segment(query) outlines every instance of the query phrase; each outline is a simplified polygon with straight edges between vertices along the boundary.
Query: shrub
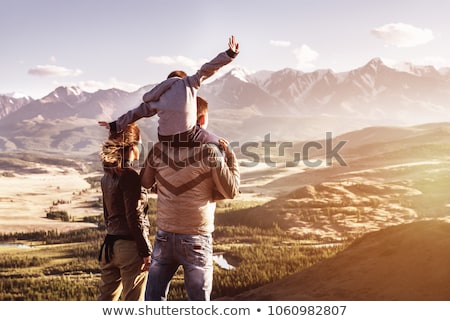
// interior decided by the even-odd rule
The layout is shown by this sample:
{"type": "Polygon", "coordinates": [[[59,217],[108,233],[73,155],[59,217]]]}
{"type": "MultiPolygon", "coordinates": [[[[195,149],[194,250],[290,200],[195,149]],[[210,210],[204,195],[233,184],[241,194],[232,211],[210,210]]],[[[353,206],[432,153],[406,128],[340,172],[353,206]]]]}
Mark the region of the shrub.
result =
{"type": "Polygon", "coordinates": [[[56,220],[60,220],[66,222],[67,222],[71,219],[70,218],[67,212],[68,211],[58,210],[49,210],[51,211],[47,212],[46,217],[49,219],[56,220]]]}

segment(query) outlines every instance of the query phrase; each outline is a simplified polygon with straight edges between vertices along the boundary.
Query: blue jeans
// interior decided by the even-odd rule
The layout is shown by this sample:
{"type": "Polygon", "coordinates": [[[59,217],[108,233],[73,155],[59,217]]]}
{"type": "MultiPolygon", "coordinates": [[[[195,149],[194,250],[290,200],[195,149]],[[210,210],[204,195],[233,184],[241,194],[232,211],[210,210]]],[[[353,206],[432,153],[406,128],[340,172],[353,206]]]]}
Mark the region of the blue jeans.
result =
{"type": "Polygon", "coordinates": [[[158,230],[156,236],[152,253],[152,259],[149,271],[146,289],[145,299],[148,301],[154,301],[167,300],[167,296],[172,278],[180,265],[183,265],[185,286],[189,300],[204,301],[209,301],[212,288],[213,274],[213,263],[212,256],[213,252],[212,239],[212,235],[189,235],[170,233],[158,230]]]}

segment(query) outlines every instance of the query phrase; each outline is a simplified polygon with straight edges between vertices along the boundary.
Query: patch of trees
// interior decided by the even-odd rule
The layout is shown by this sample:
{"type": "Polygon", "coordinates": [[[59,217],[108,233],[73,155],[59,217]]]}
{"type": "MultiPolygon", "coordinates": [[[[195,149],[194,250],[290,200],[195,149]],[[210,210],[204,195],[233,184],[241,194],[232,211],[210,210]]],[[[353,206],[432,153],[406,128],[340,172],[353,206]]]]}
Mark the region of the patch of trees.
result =
{"type": "Polygon", "coordinates": [[[46,218],[54,220],[60,220],[64,222],[66,222],[70,221],[70,218],[67,212],[68,211],[60,210],[49,210],[46,214],[46,218]]]}

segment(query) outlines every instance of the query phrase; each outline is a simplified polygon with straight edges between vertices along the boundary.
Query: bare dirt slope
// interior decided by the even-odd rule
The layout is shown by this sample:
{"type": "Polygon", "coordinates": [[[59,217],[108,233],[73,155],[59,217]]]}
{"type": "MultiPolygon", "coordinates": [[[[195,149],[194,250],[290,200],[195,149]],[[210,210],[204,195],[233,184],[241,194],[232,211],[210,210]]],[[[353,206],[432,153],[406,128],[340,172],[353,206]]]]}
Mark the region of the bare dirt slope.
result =
{"type": "Polygon", "coordinates": [[[350,300],[395,300],[450,300],[450,223],[435,220],[430,220],[400,225],[369,233],[356,241],[341,253],[331,258],[300,272],[268,285],[238,295],[232,300],[312,300],[316,301],[327,300],[343,301],[350,300]]]}

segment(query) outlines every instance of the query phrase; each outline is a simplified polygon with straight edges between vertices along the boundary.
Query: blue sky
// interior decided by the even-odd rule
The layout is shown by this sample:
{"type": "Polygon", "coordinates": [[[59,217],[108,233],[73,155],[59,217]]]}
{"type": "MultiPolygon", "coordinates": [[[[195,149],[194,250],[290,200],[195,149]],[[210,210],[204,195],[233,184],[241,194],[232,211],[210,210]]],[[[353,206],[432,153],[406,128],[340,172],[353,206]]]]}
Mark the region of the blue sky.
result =
{"type": "Polygon", "coordinates": [[[20,92],[40,99],[58,86],[78,86],[87,91],[116,87],[129,91],[163,80],[172,69],[183,69],[189,73],[194,71],[204,62],[227,48],[228,36],[235,35],[241,47],[241,53],[230,67],[241,67],[251,71],[293,68],[305,71],[329,68],[337,72],[350,70],[361,66],[374,57],[380,57],[389,65],[404,61],[421,65],[450,66],[450,2],[442,0],[412,1],[300,0],[257,1],[247,0],[230,0],[224,1],[190,0],[153,1],[147,0],[79,0],[75,1],[53,0],[0,0],[0,53],[0,93],[20,92]]]}

